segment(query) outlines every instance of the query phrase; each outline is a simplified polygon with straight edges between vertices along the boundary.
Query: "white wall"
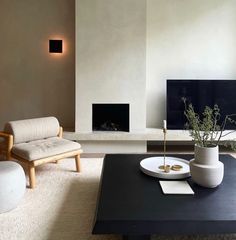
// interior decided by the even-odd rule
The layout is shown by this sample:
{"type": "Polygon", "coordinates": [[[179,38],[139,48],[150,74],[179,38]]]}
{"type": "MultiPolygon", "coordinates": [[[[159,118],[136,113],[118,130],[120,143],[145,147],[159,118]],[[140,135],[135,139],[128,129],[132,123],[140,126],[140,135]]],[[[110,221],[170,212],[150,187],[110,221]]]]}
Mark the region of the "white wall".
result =
{"type": "Polygon", "coordinates": [[[146,73],[147,81],[147,127],[161,127],[162,121],[165,117],[166,79],[184,79],[192,78],[203,79],[236,79],[236,0],[147,0],[147,69],[146,73]]]}
{"type": "Polygon", "coordinates": [[[92,103],[130,103],[130,125],[131,131],[146,128],[146,87],[145,89],[146,80],[146,0],[77,0],[76,3],[76,130],[81,132],[92,131],[92,103]]]}

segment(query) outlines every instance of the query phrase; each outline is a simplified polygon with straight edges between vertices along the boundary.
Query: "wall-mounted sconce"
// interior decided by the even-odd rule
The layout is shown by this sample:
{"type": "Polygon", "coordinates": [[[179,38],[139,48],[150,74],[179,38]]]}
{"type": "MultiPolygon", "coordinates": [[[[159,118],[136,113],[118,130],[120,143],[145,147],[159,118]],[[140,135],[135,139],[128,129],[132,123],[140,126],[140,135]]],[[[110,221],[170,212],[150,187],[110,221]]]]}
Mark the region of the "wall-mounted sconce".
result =
{"type": "Polygon", "coordinates": [[[62,47],[62,40],[49,40],[49,52],[52,53],[62,53],[63,48],[62,47]]]}

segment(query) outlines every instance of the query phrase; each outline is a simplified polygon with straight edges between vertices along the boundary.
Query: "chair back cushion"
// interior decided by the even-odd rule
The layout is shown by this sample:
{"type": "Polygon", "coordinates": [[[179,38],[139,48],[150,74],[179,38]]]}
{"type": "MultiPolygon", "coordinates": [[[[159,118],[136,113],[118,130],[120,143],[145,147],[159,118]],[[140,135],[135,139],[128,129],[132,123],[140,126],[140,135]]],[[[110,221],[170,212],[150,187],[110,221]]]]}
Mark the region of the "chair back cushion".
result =
{"type": "Polygon", "coordinates": [[[12,121],[6,123],[4,130],[5,132],[13,135],[14,139],[14,144],[15,144],[32,141],[57,136],[59,132],[59,123],[56,117],[45,117],[43,118],[38,118],[22,120],[12,121]]]}

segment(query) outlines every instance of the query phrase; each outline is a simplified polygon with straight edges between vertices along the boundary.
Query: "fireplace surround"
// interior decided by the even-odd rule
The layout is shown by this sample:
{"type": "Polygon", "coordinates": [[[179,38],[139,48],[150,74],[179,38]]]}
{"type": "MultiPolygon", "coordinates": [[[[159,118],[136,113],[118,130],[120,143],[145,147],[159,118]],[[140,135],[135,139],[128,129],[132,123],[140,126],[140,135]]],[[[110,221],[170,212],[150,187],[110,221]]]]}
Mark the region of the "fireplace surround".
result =
{"type": "MultiPolygon", "coordinates": [[[[79,140],[85,152],[91,153],[98,152],[104,153],[125,152],[146,152],[146,140],[141,139],[137,140],[133,140],[133,134],[145,131],[146,127],[146,19],[146,1],[138,0],[128,9],[126,1],[117,1],[115,5],[110,1],[96,1],[96,9],[91,1],[79,1],[76,1],[76,87],[75,102],[76,106],[75,119],[75,131],[78,136],[85,136],[85,138],[79,140]],[[121,131],[116,131],[116,123],[113,131],[98,130],[93,127],[93,120],[92,105],[101,103],[118,104],[129,103],[129,126],[121,131]],[[93,9],[97,13],[88,15],[84,9],[93,9]],[[107,14],[114,11],[117,14],[107,14]],[[86,28],[83,26],[86,21],[86,28]]],[[[109,129],[113,122],[108,120],[105,127],[109,129]]],[[[123,120],[124,114],[120,114],[123,120]]]]}

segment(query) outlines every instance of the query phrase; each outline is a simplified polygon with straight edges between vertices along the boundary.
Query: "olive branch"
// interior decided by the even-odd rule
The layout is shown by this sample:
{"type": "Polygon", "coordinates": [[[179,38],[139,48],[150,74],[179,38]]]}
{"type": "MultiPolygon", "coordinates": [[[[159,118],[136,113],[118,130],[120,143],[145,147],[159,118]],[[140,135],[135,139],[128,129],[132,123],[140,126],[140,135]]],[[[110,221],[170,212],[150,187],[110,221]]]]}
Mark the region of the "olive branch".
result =
{"type": "Polygon", "coordinates": [[[220,110],[216,103],[213,108],[208,107],[210,106],[205,106],[204,110],[202,114],[202,118],[200,118],[199,114],[195,112],[194,108],[192,104],[187,104],[186,98],[183,97],[182,99],[185,107],[184,114],[187,120],[185,126],[189,131],[190,135],[195,143],[199,146],[204,147],[210,147],[218,145],[230,146],[234,150],[236,150],[236,143],[231,141],[219,141],[224,137],[236,131],[234,130],[224,133],[225,128],[227,123],[236,124],[236,122],[233,118],[236,114],[226,115],[223,121],[220,125],[218,123],[221,117],[220,110]]]}

